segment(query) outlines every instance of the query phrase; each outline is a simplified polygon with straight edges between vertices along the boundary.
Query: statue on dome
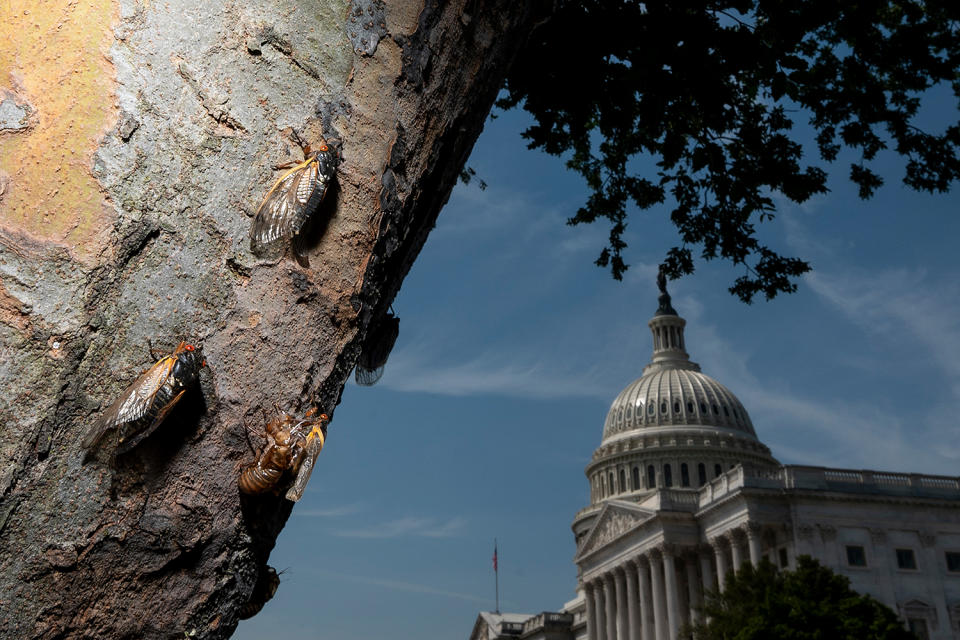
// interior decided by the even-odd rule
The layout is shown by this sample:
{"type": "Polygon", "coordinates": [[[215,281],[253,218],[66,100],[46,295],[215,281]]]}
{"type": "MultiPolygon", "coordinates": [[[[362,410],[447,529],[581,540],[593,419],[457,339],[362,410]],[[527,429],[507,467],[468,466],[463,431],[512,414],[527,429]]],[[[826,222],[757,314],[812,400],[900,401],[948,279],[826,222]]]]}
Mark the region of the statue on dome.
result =
{"type": "Polygon", "coordinates": [[[667,281],[662,265],[658,271],[656,282],[660,293],[658,300],[659,306],[655,315],[678,315],[672,306],[671,299],[666,287],[667,281]]]}

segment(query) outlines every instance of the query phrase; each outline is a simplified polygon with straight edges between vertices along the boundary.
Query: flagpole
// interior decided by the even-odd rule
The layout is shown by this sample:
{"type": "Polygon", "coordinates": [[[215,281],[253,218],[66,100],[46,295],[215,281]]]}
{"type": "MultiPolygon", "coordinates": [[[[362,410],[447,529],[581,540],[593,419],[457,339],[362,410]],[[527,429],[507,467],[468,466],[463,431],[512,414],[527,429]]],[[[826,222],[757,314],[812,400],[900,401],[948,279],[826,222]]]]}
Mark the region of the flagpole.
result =
{"type": "Polygon", "coordinates": [[[495,537],[495,545],[493,559],[493,565],[495,573],[495,580],[496,608],[495,612],[498,614],[500,613],[499,608],[499,596],[498,573],[497,541],[495,537]]]}

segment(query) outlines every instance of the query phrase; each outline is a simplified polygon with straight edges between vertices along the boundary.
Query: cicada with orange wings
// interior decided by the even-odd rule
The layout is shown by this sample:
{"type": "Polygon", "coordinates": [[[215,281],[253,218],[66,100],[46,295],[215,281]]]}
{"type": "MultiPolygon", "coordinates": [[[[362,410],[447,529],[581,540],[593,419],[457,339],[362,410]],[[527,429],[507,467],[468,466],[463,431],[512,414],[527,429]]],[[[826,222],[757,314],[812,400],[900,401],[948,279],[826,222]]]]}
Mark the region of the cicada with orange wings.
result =
{"type": "Polygon", "coordinates": [[[201,368],[206,364],[202,354],[202,347],[181,341],[172,354],[163,357],[135,380],[100,417],[82,441],[83,448],[90,450],[98,444],[108,432],[117,431],[117,453],[127,452],[149,435],[160,425],[187,390],[197,379],[201,368]]]}
{"type": "Polygon", "coordinates": [[[304,418],[293,428],[300,439],[300,445],[295,452],[292,468],[297,474],[295,481],[286,494],[286,499],[296,502],[301,498],[311,475],[317,458],[325,443],[327,429],[330,419],[324,412],[316,416],[317,410],[314,406],[306,413],[304,418]]]}
{"type": "Polygon", "coordinates": [[[276,181],[258,208],[250,232],[250,247],[253,254],[261,255],[282,242],[294,240],[294,254],[298,261],[305,266],[306,259],[297,249],[299,235],[314,212],[323,200],[334,177],[339,160],[338,153],[322,141],[315,152],[309,145],[304,145],[304,161],[292,167],[276,181]]]}
{"type": "Polygon", "coordinates": [[[317,407],[311,407],[300,421],[276,406],[276,415],[265,424],[269,443],[259,455],[257,461],[242,471],[238,483],[242,492],[249,494],[261,494],[277,488],[287,473],[297,474],[293,484],[285,496],[292,501],[298,501],[302,495],[316,460],[324,444],[329,417],[325,414],[317,414],[317,407]]]}
{"type": "Polygon", "coordinates": [[[370,328],[363,344],[355,370],[355,381],[361,386],[371,386],[377,382],[383,374],[384,368],[398,336],[399,332],[399,318],[394,316],[392,312],[387,312],[383,318],[374,326],[370,328]]]}

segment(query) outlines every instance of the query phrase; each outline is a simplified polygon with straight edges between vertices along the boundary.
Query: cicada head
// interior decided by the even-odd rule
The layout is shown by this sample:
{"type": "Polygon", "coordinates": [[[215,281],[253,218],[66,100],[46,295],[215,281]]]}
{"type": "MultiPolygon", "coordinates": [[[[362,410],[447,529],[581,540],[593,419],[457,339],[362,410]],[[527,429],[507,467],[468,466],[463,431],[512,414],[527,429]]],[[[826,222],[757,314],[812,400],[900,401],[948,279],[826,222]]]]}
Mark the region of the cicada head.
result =
{"type": "Polygon", "coordinates": [[[333,146],[322,140],[315,148],[307,148],[311,150],[305,152],[308,157],[315,158],[318,163],[319,173],[327,177],[331,177],[340,161],[340,156],[338,148],[333,146]]]}
{"type": "Polygon", "coordinates": [[[174,353],[178,361],[174,364],[173,375],[185,386],[194,380],[198,375],[201,368],[207,365],[202,352],[202,346],[186,342],[181,342],[174,353]]]}

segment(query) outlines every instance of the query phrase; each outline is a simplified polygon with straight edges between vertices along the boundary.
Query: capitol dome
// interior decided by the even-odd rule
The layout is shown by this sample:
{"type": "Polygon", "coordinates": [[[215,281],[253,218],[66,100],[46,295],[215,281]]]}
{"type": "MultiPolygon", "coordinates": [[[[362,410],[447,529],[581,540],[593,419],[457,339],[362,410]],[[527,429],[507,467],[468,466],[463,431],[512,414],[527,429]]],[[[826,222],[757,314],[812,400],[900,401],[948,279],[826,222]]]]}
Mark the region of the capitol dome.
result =
{"type": "Polygon", "coordinates": [[[627,432],[641,429],[674,428],[678,426],[706,426],[738,432],[757,438],[746,410],[733,393],[722,384],[695,369],[664,368],[642,376],[628,385],[617,397],[612,404],[604,424],[603,437],[604,442],[620,437],[627,432]]]}
{"type": "Polygon", "coordinates": [[[611,499],[641,501],[657,490],[694,492],[737,465],[775,469],[779,464],[770,451],[758,438],[748,413],[736,396],[722,384],[700,371],[700,366],[689,359],[684,338],[685,321],[672,307],[663,278],[657,278],[660,288],[659,307],[648,324],[652,332],[653,355],[641,376],[621,391],[611,405],[604,422],[602,440],[585,470],[591,489],[591,505],[579,513],[573,527],[579,541],[588,532],[603,503],[611,499]]]}

